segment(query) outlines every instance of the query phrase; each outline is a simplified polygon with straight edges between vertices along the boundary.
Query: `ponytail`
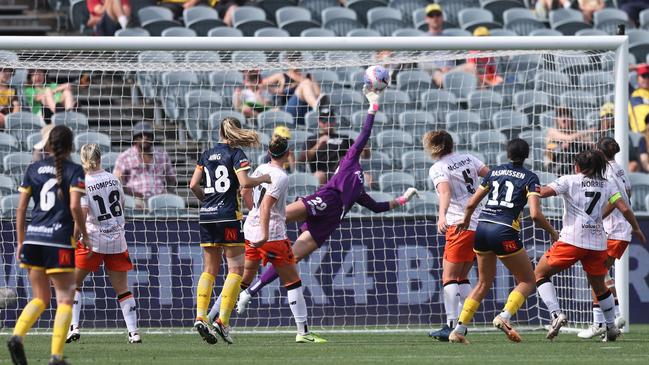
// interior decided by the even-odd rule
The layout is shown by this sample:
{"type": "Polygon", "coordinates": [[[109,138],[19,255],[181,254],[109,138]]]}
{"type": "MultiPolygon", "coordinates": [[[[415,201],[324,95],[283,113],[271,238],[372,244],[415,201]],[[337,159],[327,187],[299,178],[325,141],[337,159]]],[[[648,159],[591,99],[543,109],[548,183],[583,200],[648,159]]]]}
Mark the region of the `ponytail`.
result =
{"type": "Polygon", "coordinates": [[[58,194],[60,198],[63,198],[63,193],[62,189],[63,183],[63,163],[69,156],[73,149],[73,133],[67,126],[59,125],[54,127],[51,131],[45,148],[53,155],[55,167],[58,194]]]}
{"type": "Polygon", "coordinates": [[[221,121],[220,136],[227,141],[230,146],[235,147],[255,147],[260,145],[260,139],[258,134],[255,130],[241,128],[241,123],[237,118],[227,117],[221,121]]]}
{"type": "Polygon", "coordinates": [[[86,144],[81,147],[80,154],[81,161],[83,169],[87,172],[96,170],[101,167],[101,151],[99,145],[93,143],[91,144],[86,144]]]}
{"type": "Polygon", "coordinates": [[[590,178],[604,180],[605,178],[607,165],[608,163],[605,156],[601,151],[593,150],[588,150],[580,153],[575,157],[575,163],[579,168],[582,174],[590,178]]]}

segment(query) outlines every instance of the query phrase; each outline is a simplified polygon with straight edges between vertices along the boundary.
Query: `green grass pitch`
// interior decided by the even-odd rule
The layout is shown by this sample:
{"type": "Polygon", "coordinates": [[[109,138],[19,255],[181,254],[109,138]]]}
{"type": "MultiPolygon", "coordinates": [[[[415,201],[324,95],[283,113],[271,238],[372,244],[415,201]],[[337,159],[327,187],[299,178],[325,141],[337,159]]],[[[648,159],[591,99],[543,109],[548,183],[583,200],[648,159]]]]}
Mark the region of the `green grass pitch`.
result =
{"type": "MultiPolygon", "coordinates": [[[[131,345],[126,342],[126,335],[82,335],[80,342],[66,345],[65,354],[71,364],[230,364],[353,364],[454,364],[540,364],[544,363],[567,364],[649,364],[649,326],[633,325],[631,333],[625,335],[616,342],[604,343],[593,340],[581,340],[573,333],[563,333],[552,343],[545,339],[544,332],[539,331],[523,333],[523,342],[519,344],[510,343],[500,332],[469,333],[470,345],[441,343],[428,338],[425,332],[415,333],[354,334],[346,333],[323,333],[329,344],[294,344],[294,335],[284,333],[272,334],[243,334],[235,335],[236,344],[228,346],[221,341],[215,345],[209,345],[203,342],[197,334],[143,334],[143,345],[131,345]]],[[[46,363],[49,355],[50,337],[43,335],[28,335],[25,342],[28,359],[33,365],[46,363]]],[[[6,348],[0,356],[0,363],[9,363],[6,348]]]]}

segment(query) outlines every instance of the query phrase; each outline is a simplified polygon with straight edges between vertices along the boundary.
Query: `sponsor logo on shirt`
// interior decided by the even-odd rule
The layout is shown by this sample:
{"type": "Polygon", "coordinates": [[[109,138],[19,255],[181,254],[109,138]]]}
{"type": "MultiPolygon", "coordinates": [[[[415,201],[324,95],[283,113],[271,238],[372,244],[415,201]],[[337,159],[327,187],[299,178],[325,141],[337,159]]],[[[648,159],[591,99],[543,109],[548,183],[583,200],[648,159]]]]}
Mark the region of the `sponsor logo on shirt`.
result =
{"type": "Polygon", "coordinates": [[[29,225],[27,229],[28,234],[29,233],[44,234],[53,234],[55,230],[56,231],[58,230],[63,226],[59,223],[57,223],[49,227],[45,226],[35,226],[29,225]]]}

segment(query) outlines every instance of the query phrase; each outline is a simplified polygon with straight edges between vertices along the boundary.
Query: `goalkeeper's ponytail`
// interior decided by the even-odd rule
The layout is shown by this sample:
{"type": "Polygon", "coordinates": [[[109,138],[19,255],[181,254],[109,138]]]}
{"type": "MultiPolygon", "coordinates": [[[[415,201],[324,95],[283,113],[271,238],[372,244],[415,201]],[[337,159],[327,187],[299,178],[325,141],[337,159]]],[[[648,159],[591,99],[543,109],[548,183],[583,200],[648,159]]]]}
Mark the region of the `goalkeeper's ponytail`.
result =
{"type": "Polygon", "coordinates": [[[255,130],[241,128],[241,123],[237,118],[227,117],[221,121],[220,134],[222,139],[226,140],[229,145],[233,147],[255,147],[260,145],[260,139],[258,134],[255,130]]]}

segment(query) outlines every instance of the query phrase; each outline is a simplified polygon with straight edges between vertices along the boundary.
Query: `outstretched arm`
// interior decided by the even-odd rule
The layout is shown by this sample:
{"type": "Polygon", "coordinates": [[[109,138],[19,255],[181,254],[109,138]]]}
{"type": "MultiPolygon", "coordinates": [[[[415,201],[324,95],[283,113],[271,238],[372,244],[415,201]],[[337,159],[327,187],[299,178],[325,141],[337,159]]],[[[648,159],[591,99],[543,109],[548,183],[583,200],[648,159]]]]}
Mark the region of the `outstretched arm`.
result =
{"type": "Polygon", "coordinates": [[[345,156],[345,160],[358,160],[366,145],[370,137],[374,121],[375,115],[379,108],[379,103],[380,93],[369,91],[364,86],[363,92],[370,104],[366,118],[361,131],[354,143],[349,149],[345,156]]]}

